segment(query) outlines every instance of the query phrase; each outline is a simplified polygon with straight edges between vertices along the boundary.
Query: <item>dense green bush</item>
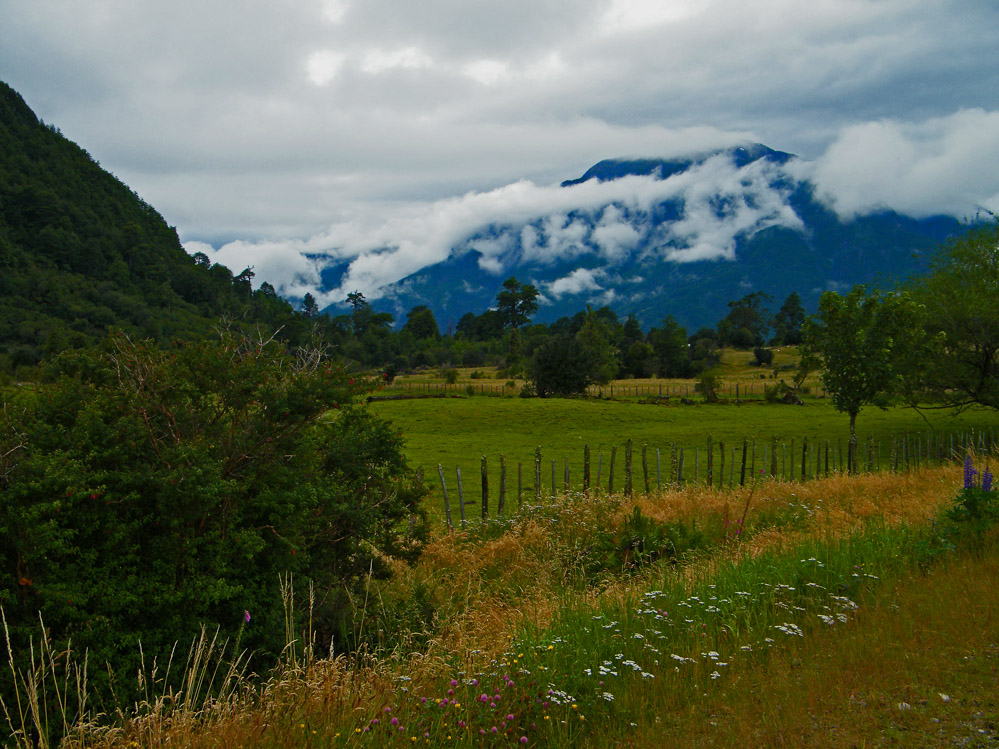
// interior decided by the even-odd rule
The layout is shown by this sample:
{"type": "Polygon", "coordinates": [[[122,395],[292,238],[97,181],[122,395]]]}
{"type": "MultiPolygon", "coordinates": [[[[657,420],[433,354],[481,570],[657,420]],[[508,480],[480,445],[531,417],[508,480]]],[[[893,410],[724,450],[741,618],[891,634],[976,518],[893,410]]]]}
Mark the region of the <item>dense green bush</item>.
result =
{"type": "Polygon", "coordinates": [[[203,624],[232,634],[246,622],[241,642],[258,653],[257,664],[277,654],[285,644],[285,623],[278,576],[292,572],[302,590],[309,579],[316,593],[312,624],[327,646],[347,615],[346,596],[360,588],[367,575],[386,575],[390,558],[413,559],[420,549],[423,525],[418,509],[423,484],[406,466],[397,432],[353,402],[366,386],[314,352],[285,353],[278,345],[229,337],[162,350],[149,342],[134,343],[121,334],[109,337],[98,349],[67,353],[49,364],[43,385],[10,390],[0,420],[0,563],[5,568],[0,597],[16,655],[27,652],[30,635],[36,636],[40,614],[56,641],[72,638],[77,653],[89,649],[92,671],[99,677],[105,660],[118,672],[136,673],[140,640],[147,664],[154,655],[165,659],[176,640],[184,649],[203,624]]]}

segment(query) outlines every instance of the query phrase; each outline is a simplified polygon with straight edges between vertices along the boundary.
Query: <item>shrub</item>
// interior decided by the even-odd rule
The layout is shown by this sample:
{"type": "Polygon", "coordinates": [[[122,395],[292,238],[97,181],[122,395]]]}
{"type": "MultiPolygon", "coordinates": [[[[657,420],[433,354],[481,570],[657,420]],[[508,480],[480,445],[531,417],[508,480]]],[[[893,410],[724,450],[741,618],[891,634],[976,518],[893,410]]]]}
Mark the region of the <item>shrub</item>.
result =
{"type": "MultiPolygon", "coordinates": [[[[260,344],[230,337],[163,350],[115,334],[98,349],[64,354],[47,369],[45,385],[12,393],[0,420],[0,473],[0,560],[11,573],[0,584],[0,598],[16,653],[24,654],[41,617],[57,641],[71,637],[75,648],[88,651],[93,674],[99,679],[107,660],[115,671],[134,674],[139,665],[139,640],[146,658],[166,659],[174,642],[189,643],[203,625],[233,635],[251,612],[241,641],[262,656],[276,656],[286,642],[279,576],[285,572],[312,583],[316,593],[315,629],[330,638],[347,610],[346,592],[359,589],[368,575],[386,576],[391,558],[412,560],[420,549],[422,529],[418,507],[424,487],[406,465],[397,432],[353,402],[366,386],[320,356],[289,356],[274,343],[260,344]]],[[[118,682],[119,697],[127,697],[127,686],[118,682]]]]}
{"type": "Polygon", "coordinates": [[[755,364],[758,366],[767,366],[772,364],[774,357],[773,351],[767,348],[761,347],[755,347],[753,350],[755,364]]]}
{"type": "Polygon", "coordinates": [[[695,385],[695,390],[701,393],[707,403],[712,403],[718,402],[719,398],[717,391],[721,384],[720,380],[714,375],[703,373],[699,377],[695,385]]]}

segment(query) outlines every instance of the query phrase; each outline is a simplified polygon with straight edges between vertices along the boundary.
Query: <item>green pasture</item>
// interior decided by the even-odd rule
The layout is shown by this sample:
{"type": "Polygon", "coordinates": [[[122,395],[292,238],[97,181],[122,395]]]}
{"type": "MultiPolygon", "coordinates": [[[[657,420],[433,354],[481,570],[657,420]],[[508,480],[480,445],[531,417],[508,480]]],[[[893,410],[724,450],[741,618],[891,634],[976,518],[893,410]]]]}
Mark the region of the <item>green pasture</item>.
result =
{"type": "MultiPolygon", "coordinates": [[[[368,406],[374,413],[393,422],[404,436],[407,458],[436,480],[438,463],[450,478],[460,466],[468,488],[478,479],[481,456],[487,456],[491,471],[498,470],[499,456],[505,454],[509,472],[514,475],[518,461],[524,465],[525,485],[531,482],[535,448],[540,445],[543,457],[542,484],[550,485],[550,460],[557,460],[557,474],[561,483],[565,459],[569,460],[574,485],[581,476],[584,445],[589,444],[594,468],[602,452],[606,472],[611,446],[618,446],[618,472],[623,464],[623,446],[629,438],[634,443],[636,472],[642,444],[648,444],[651,457],[658,447],[664,467],[668,463],[672,443],[686,449],[685,472],[688,477],[693,469],[693,448],[701,448],[701,472],[707,437],[724,442],[727,450],[745,440],[757,441],[757,466],[761,465],[764,447],[776,437],[781,446],[794,442],[797,450],[806,436],[811,445],[845,445],[848,437],[848,417],[836,411],[826,399],[808,399],[802,407],[757,401],[742,403],[652,405],[630,400],[582,399],[529,399],[470,396],[373,402],[368,406]]],[[[865,408],[858,418],[858,435],[862,454],[871,434],[886,461],[892,436],[960,433],[973,429],[999,432],[999,413],[982,408],[957,414],[944,410],[918,412],[909,408],[865,408]]],[[[654,474],[654,458],[650,457],[650,473],[654,474]]]]}

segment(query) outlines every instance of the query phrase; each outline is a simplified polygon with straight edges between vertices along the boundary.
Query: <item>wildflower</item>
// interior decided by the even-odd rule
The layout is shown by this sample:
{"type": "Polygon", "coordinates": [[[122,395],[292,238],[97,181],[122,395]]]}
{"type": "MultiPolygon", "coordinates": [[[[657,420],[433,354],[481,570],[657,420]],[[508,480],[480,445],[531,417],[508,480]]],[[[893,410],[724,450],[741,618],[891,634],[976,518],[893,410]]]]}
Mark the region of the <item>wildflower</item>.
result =
{"type": "Polygon", "coordinates": [[[993,482],[993,474],[987,466],[982,472],[981,489],[986,492],[991,491],[993,482]]]}
{"type": "Polygon", "coordinates": [[[527,736],[524,736],[520,737],[520,743],[522,744],[526,744],[528,743],[528,739],[527,736]]]}
{"type": "Polygon", "coordinates": [[[970,454],[966,456],[964,464],[964,489],[974,488],[974,478],[978,472],[974,468],[971,456],[970,454]]]}
{"type": "Polygon", "coordinates": [[[244,623],[249,623],[250,619],[251,621],[251,616],[248,610],[244,610],[244,623]]]}

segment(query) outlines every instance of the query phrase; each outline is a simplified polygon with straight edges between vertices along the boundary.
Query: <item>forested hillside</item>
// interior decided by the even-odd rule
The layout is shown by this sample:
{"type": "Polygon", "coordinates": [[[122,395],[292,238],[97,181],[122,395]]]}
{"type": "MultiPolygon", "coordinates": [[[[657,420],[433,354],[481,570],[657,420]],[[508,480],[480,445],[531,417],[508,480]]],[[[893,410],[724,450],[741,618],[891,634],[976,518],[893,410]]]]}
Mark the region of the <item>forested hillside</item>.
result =
{"type": "Polygon", "coordinates": [[[243,323],[266,322],[292,340],[302,335],[307,321],[265,283],[256,291],[251,290],[252,269],[235,276],[229,269],[184,252],[176,233],[152,207],[112,175],[106,172],[87,152],[61,135],[58,129],[39,120],[18,93],[0,81],[0,378],[14,374],[18,367],[32,366],[49,353],[96,343],[111,325],[135,336],[160,340],[190,339],[203,335],[225,315],[243,323]]]}

